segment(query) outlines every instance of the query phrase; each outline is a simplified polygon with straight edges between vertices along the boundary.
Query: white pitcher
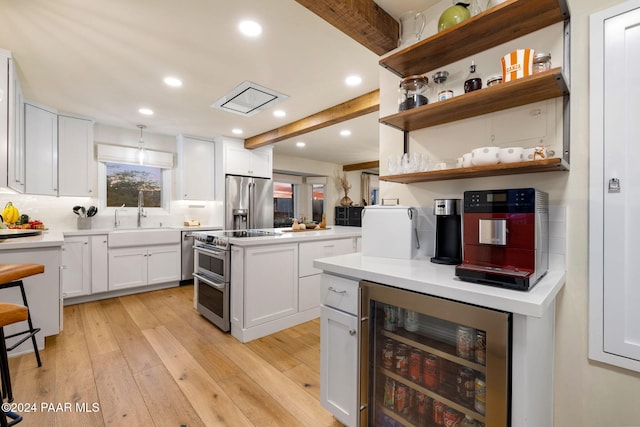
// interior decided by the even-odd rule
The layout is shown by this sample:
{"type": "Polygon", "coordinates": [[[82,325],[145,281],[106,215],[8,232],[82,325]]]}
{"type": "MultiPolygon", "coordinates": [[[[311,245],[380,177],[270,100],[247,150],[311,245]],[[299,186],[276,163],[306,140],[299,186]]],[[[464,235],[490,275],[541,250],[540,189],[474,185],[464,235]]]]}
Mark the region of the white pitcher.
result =
{"type": "Polygon", "coordinates": [[[426,24],[426,16],[420,12],[414,11],[407,11],[400,18],[400,29],[398,47],[407,46],[420,40],[422,32],[423,32],[426,24]]]}

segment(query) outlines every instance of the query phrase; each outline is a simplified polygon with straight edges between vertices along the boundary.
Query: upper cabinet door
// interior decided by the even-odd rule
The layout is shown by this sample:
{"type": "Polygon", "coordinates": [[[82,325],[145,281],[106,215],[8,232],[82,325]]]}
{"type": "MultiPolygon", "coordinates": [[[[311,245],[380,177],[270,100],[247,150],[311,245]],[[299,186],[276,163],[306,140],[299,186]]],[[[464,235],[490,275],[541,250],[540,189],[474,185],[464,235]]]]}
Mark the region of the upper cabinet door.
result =
{"type": "Polygon", "coordinates": [[[58,119],[58,142],[59,164],[59,196],[94,196],[93,188],[95,179],[94,175],[93,146],[93,120],[60,115],[58,119]]]}
{"type": "Polygon", "coordinates": [[[25,173],[25,192],[31,194],[58,195],[58,130],[57,113],[35,105],[25,103],[25,158],[26,162],[25,173]]]}
{"type": "Polygon", "coordinates": [[[179,135],[177,138],[179,170],[179,175],[178,198],[185,200],[215,200],[214,181],[215,177],[214,173],[215,147],[213,141],[192,138],[179,135]]]}
{"type": "Polygon", "coordinates": [[[640,224],[637,219],[640,208],[640,199],[638,191],[640,187],[640,169],[637,164],[640,157],[640,123],[632,118],[640,118],[640,86],[637,82],[637,73],[640,68],[640,28],[640,9],[609,19],[605,24],[605,80],[606,92],[604,110],[605,123],[604,136],[605,140],[604,157],[604,252],[604,351],[640,361],[640,312],[637,308],[640,304],[640,287],[637,282],[637,271],[635,264],[640,256],[640,224]],[[614,178],[620,185],[620,191],[616,191],[614,178]]]}
{"type": "Polygon", "coordinates": [[[227,174],[266,178],[272,178],[272,147],[265,147],[251,150],[245,149],[242,141],[224,141],[225,167],[225,173],[227,174]]]}
{"type": "Polygon", "coordinates": [[[640,303],[640,287],[637,282],[636,264],[640,255],[640,224],[637,219],[640,208],[640,169],[637,164],[640,157],[640,121],[640,88],[636,76],[640,63],[640,2],[635,0],[593,15],[591,19],[591,46],[590,59],[591,95],[590,136],[589,287],[590,332],[589,353],[591,358],[640,372],[640,312],[637,308],[640,303]]]}

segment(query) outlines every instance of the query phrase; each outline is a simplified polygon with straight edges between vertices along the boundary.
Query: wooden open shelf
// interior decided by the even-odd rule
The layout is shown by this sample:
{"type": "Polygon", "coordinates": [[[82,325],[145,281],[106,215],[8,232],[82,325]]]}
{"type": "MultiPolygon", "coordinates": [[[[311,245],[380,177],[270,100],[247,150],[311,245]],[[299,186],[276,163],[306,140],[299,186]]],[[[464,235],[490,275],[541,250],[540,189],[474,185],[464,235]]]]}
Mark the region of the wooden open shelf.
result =
{"type": "Polygon", "coordinates": [[[435,181],[459,179],[530,173],[558,171],[569,171],[569,165],[562,158],[552,158],[548,159],[483,166],[479,166],[412,173],[382,176],[379,177],[380,180],[407,184],[411,183],[435,181]]]}
{"type": "Polygon", "coordinates": [[[555,98],[568,94],[569,90],[560,68],[555,68],[548,71],[494,86],[456,96],[448,100],[425,105],[380,118],[379,122],[404,131],[411,131],[443,124],[540,101],[555,98]]]}
{"type": "Polygon", "coordinates": [[[454,62],[569,18],[568,8],[565,0],[508,0],[503,3],[487,10],[459,24],[382,58],[378,63],[401,77],[424,73],[454,62]]]}

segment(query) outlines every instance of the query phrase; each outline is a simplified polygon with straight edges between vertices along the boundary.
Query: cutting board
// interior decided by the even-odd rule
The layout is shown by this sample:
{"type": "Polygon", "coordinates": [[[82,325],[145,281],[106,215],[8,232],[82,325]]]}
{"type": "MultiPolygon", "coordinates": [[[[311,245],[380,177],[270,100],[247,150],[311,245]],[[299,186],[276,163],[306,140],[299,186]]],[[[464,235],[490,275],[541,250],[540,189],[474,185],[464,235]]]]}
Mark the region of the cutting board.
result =
{"type": "Polygon", "coordinates": [[[323,229],[305,229],[301,230],[285,229],[280,230],[283,232],[306,232],[317,231],[328,230],[332,229],[329,227],[327,227],[323,229]]]}

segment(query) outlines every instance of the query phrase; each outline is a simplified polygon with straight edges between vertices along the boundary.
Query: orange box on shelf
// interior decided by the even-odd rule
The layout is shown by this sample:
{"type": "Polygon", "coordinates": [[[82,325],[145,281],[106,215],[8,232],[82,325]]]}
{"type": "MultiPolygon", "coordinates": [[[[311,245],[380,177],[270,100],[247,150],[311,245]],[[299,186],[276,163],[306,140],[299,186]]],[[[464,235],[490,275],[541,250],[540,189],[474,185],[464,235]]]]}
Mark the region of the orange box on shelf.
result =
{"type": "Polygon", "coordinates": [[[531,75],[532,75],[534,51],[533,49],[517,49],[504,56],[501,60],[502,68],[503,82],[507,82],[531,75]]]}

